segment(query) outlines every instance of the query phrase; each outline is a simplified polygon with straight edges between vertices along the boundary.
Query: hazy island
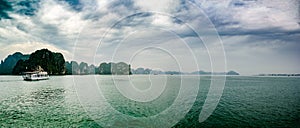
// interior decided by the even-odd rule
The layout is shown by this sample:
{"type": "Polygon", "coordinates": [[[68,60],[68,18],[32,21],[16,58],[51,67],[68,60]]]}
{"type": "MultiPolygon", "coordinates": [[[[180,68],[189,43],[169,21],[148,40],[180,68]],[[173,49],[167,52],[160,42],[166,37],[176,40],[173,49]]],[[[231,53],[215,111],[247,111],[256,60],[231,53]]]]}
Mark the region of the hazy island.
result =
{"type": "Polygon", "coordinates": [[[160,74],[177,75],[181,75],[179,74],[186,75],[239,75],[239,73],[234,71],[224,72],[206,72],[201,70],[201,71],[190,72],[186,72],[172,71],[166,71],[154,70],[147,68],[136,68],[138,69],[133,69],[130,71],[134,74],[160,74]]]}

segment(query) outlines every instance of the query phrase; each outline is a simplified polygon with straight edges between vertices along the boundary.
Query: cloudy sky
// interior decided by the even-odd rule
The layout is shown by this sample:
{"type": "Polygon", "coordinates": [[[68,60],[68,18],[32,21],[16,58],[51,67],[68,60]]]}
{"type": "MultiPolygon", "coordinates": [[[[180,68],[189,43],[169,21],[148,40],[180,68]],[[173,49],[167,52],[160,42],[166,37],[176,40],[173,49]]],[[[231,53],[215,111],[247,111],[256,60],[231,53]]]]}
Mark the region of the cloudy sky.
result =
{"type": "Polygon", "coordinates": [[[18,51],[28,54],[38,49],[47,48],[52,51],[63,53],[66,60],[82,61],[97,65],[102,62],[112,61],[116,62],[123,61],[131,64],[133,68],[142,67],[164,70],[177,70],[190,72],[197,70],[214,71],[235,70],[242,74],[273,73],[300,73],[300,17],[299,10],[300,4],[298,0],[192,0],[153,0],[149,1],[137,0],[120,0],[116,1],[110,0],[0,0],[0,59],[4,59],[8,55],[18,51]]]}

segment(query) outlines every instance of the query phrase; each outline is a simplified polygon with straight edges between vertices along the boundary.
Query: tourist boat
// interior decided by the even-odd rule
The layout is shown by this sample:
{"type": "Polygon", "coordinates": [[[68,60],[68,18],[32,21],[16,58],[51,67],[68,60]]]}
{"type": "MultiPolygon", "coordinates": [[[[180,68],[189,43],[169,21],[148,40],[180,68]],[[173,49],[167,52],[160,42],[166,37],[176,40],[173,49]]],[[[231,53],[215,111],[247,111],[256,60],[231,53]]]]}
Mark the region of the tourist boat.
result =
{"type": "Polygon", "coordinates": [[[49,79],[49,76],[47,72],[43,72],[42,70],[42,72],[38,71],[34,72],[24,72],[24,75],[22,76],[25,81],[32,81],[45,80],[49,79]]]}

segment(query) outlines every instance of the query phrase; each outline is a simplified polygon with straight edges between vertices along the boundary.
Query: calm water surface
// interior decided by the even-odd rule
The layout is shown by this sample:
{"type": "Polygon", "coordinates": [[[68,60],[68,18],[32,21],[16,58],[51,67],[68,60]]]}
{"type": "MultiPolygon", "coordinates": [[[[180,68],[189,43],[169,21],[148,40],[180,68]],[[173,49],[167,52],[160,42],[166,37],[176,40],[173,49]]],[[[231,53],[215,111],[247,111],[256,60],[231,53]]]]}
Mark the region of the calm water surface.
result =
{"type": "MultiPolygon", "coordinates": [[[[141,102],[133,101],[123,96],[114,85],[123,86],[127,86],[128,81],[127,76],[117,76],[113,78],[109,76],[52,76],[50,80],[33,82],[23,81],[20,76],[0,76],[0,127],[99,127],[103,126],[120,127],[127,127],[131,126],[144,127],[156,126],[167,121],[154,119],[149,122],[129,121],[120,114],[135,118],[145,118],[150,117],[162,112],[174,103],[180,88],[181,78],[178,76],[155,76],[150,79],[149,76],[130,76],[130,82],[135,85],[139,90],[146,90],[150,88],[152,84],[164,84],[166,85],[161,95],[154,100],[147,102],[141,102]],[[108,107],[113,107],[117,114],[108,107]],[[106,99],[100,99],[101,95],[106,99]]],[[[191,103],[192,107],[184,117],[176,124],[172,127],[300,127],[300,77],[259,77],[237,76],[228,76],[226,82],[222,97],[216,109],[210,117],[205,121],[201,123],[198,122],[199,114],[209,89],[210,81],[210,76],[201,76],[200,85],[194,85],[199,87],[197,97],[195,102],[185,98],[178,101],[191,103]]],[[[190,84],[197,83],[195,76],[188,76],[190,84]]],[[[185,106],[181,105],[174,109],[181,111],[185,106]]],[[[193,87],[189,86],[188,90],[193,90],[193,87]]],[[[170,120],[176,117],[168,117],[170,120]]]]}

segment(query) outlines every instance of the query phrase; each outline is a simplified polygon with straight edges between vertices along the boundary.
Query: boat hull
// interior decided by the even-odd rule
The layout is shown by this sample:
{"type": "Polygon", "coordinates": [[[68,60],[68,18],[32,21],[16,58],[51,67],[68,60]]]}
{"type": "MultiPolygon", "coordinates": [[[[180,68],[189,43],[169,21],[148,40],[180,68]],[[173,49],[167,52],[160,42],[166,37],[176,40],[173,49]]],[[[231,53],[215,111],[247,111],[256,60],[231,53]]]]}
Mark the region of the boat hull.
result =
{"type": "Polygon", "coordinates": [[[46,78],[24,78],[25,81],[35,81],[44,80],[48,80],[50,78],[48,77],[46,78]]]}

